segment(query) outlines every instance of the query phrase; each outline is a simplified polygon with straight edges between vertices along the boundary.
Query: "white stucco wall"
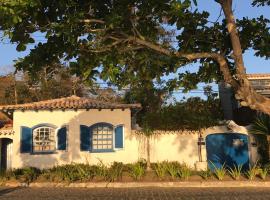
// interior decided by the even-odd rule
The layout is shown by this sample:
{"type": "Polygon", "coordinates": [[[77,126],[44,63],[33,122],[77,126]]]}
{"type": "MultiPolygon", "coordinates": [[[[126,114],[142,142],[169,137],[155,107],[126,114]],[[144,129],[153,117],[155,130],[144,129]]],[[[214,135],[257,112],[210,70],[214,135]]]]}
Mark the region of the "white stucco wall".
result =
{"type": "MultiPolygon", "coordinates": [[[[130,109],[113,109],[115,110],[105,109],[100,110],[92,109],[88,111],[84,110],[73,111],[75,110],[68,110],[64,111],[60,110],[50,111],[14,111],[14,128],[15,134],[11,136],[13,140],[13,151],[12,168],[19,168],[25,166],[31,166],[41,168],[46,168],[74,162],[82,163],[97,164],[101,159],[106,165],[116,161],[126,163],[132,163],[137,161],[142,158],[147,159],[146,144],[146,138],[142,136],[135,131],[131,131],[131,113],[130,109]],[[52,124],[59,128],[65,125],[68,126],[68,151],[57,151],[53,154],[38,154],[20,153],[20,136],[21,126],[26,126],[31,128],[42,123],[52,124]],[[80,151],[80,125],[85,125],[89,126],[101,122],[106,122],[115,126],[120,125],[124,125],[124,149],[113,152],[96,153],[80,151]]],[[[199,161],[198,142],[199,132],[164,132],[162,131],[150,138],[150,158],[151,162],[160,162],[165,160],[172,161],[176,161],[187,164],[194,169],[195,163],[199,161]]],[[[235,132],[247,134],[246,128],[236,126],[228,128],[228,126],[218,126],[212,127],[202,131],[202,135],[205,139],[208,134],[231,132],[233,128],[235,132]]],[[[258,156],[256,147],[249,146],[251,162],[258,160],[258,156]]],[[[206,146],[202,144],[202,161],[207,161],[206,146]]]]}
{"type": "MultiPolygon", "coordinates": [[[[197,143],[198,139],[198,133],[191,133],[178,131],[174,132],[170,131],[160,131],[161,134],[157,134],[150,137],[150,162],[173,161],[177,161],[181,163],[184,163],[193,168],[195,167],[195,164],[198,160],[198,147],[197,143]]],[[[142,136],[138,137],[139,143],[139,149],[140,157],[146,159],[147,157],[147,150],[146,152],[147,145],[146,138],[142,136]]]]}
{"type": "Polygon", "coordinates": [[[76,111],[72,110],[61,111],[63,110],[49,111],[18,111],[14,112],[14,128],[15,134],[13,140],[13,157],[12,164],[13,168],[18,168],[24,166],[32,166],[41,168],[45,168],[68,163],[75,162],[96,164],[101,160],[105,163],[110,163],[114,161],[120,161],[126,163],[134,162],[138,160],[138,142],[135,137],[131,133],[131,114],[130,109],[113,109],[115,110],[105,109],[100,110],[94,109],[89,111],[83,110],[76,111]],[[53,124],[59,128],[64,125],[68,125],[68,151],[57,151],[53,154],[41,154],[35,155],[27,153],[20,153],[20,136],[21,126],[33,127],[42,123],[53,124]],[[100,122],[106,122],[116,126],[121,124],[124,125],[124,137],[125,135],[124,149],[113,152],[100,153],[80,152],[80,125],[85,125],[89,126],[100,122]]]}

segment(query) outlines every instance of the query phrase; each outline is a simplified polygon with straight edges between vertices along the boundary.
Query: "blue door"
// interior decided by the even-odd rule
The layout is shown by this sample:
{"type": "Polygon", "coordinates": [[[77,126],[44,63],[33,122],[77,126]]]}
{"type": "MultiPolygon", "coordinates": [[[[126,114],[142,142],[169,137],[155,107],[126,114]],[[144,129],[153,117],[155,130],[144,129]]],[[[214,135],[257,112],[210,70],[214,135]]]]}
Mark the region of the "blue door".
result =
{"type": "Polygon", "coordinates": [[[214,167],[213,164],[217,167],[221,167],[225,162],[225,166],[233,168],[234,166],[241,165],[243,166],[243,170],[247,170],[249,168],[248,137],[247,135],[238,133],[220,133],[216,134],[211,134],[206,137],[206,145],[208,165],[212,171],[214,167]]]}

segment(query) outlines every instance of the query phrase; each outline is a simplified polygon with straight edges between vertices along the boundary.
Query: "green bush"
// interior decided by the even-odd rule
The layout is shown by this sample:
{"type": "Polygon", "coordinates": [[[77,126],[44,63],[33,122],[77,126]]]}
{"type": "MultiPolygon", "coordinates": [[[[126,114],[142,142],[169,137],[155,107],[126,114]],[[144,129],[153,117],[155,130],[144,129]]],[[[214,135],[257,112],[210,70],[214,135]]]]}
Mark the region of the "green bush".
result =
{"type": "Polygon", "coordinates": [[[1,170],[0,173],[0,180],[4,180],[3,181],[12,179],[12,178],[16,179],[16,175],[15,175],[13,170],[1,170]]]}
{"type": "Polygon", "coordinates": [[[239,165],[235,166],[234,164],[234,168],[229,168],[228,171],[231,176],[234,180],[239,180],[242,172],[242,169],[243,165],[239,165]]]}
{"type": "Polygon", "coordinates": [[[85,164],[77,164],[73,163],[71,164],[63,165],[54,167],[50,169],[46,170],[43,171],[43,176],[52,181],[66,181],[70,182],[79,181],[87,181],[92,180],[96,173],[96,171],[97,171],[95,166],[93,166],[85,164]]]}
{"type": "Polygon", "coordinates": [[[163,179],[165,176],[167,171],[166,164],[168,163],[164,162],[159,162],[161,163],[156,163],[154,166],[154,170],[159,179],[163,179]]]}
{"type": "Polygon", "coordinates": [[[99,160],[99,164],[97,166],[96,171],[96,175],[101,177],[105,180],[107,179],[108,169],[108,167],[104,164],[102,160],[99,160]]]}
{"type": "Polygon", "coordinates": [[[183,164],[183,166],[182,164],[178,170],[178,174],[181,179],[188,180],[192,173],[191,169],[190,168],[190,167],[185,164],[183,164]]]}
{"type": "Polygon", "coordinates": [[[179,168],[181,167],[180,164],[181,163],[175,162],[166,162],[166,169],[168,173],[171,177],[173,179],[174,179],[178,176],[179,168]]]}
{"type": "Polygon", "coordinates": [[[267,176],[268,172],[268,168],[262,168],[258,170],[259,175],[261,179],[265,180],[267,176]]]}
{"type": "Polygon", "coordinates": [[[200,176],[205,180],[206,180],[212,176],[212,174],[211,170],[207,169],[209,170],[201,171],[199,172],[199,176],[200,176]]]}
{"type": "Polygon", "coordinates": [[[143,162],[136,162],[138,163],[130,164],[129,167],[129,171],[130,175],[134,180],[138,180],[142,178],[145,173],[146,166],[145,165],[143,162]]]}
{"type": "Polygon", "coordinates": [[[253,180],[257,175],[259,172],[259,170],[257,166],[257,163],[256,163],[252,166],[250,166],[249,170],[246,171],[246,175],[249,180],[253,180]]]}
{"type": "Polygon", "coordinates": [[[21,180],[21,181],[29,183],[37,179],[37,178],[41,173],[42,172],[38,169],[33,167],[24,167],[26,168],[14,169],[13,172],[8,172],[11,174],[15,176],[15,178],[21,180]]]}
{"type": "Polygon", "coordinates": [[[221,167],[217,167],[213,162],[210,163],[213,165],[214,169],[213,174],[214,172],[214,174],[218,180],[223,180],[224,176],[225,178],[226,173],[225,162],[221,167]]]}
{"type": "Polygon", "coordinates": [[[122,179],[123,170],[124,168],[124,164],[121,162],[115,162],[110,166],[111,167],[107,169],[106,177],[106,181],[114,182],[114,181],[122,179]]]}

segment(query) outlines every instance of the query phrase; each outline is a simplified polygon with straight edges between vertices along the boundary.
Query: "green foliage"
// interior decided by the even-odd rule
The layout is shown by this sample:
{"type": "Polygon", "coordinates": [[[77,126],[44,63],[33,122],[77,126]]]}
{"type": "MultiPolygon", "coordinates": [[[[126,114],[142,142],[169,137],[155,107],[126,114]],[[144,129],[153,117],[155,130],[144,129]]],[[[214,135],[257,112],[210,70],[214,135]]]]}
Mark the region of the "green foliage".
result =
{"type": "Polygon", "coordinates": [[[253,0],[253,1],[252,5],[255,6],[263,6],[267,5],[270,6],[270,0],[253,0]]]}
{"type": "Polygon", "coordinates": [[[259,170],[258,168],[258,173],[259,175],[262,180],[265,180],[268,174],[269,169],[267,168],[260,168],[259,170]]]}
{"type": "Polygon", "coordinates": [[[258,134],[269,135],[270,133],[270,116],[265,114],[260,114],[260,116],[259,114],[253,123],[251,128],[250,133],[254,134],[258,134]]]}
{"type": "Polygon", "coordinates": [[[154,170],[159,179],[163,179],[165,176],[167,171],[166,164],[168,163],[164,162],[160,162],[162,163],[156,163],[154,166],[154,170]]]}
{"type": "Polygon", "coordinates": [[[14,174],[15,178],[21,180],[21,181],[29,183],[37,179],[38,175],[39,176],[41,172],[39,169],[32,167],[24,167],[26,168],[22,168],[13,170],[13,172],[9,171],[11,172],[8,172],[14,174]]]}
{"type": "Polygon", "coordinates": [[[182,130],[186,129],[193,130],[199,130],[199,129],[211,126],[218,124],[220,119],[222,119],[222,113],[220,107],[219,100],[215,99],[216,100],[203,100],[197,97],[187,99],[186,101],[179,102],[163,107],[155,112],[151,113],[146,113],[143,120],[147,122],[152,129],[161,130],[182,130]]]}
{"type": "Polygon", "coordinates": [[[4,180],[3,181],[5,180],[16,179],[16,176],[13,170],[1,170],[0,173],[0,180],[4,180]]]}
{"type": "Polygon", "coordinates": [[[259,171],[259,169],[257,165],[257,164],[256,162],[253,166],[249,166],[251,167],[246,171],[246,175],[249,180],[254,180],[254,178],[258,175],[259,171]]]}
{"type": "Polygon", "coordinates": [[[205,180],[209,179],[212,175],[212,174],[211,170],[207,169],[209,170],[201,171],[199,172],[199,176],[200,176],[205,180]]]}
{"type": "Polygon", "coordinates": [[[145,164],[141,162],[136,162],[138,163],[130,164],[129,167],[129,172],[131,177],[135,180],[140,180],[143,176],[145,173],[146,168],[145,164]]]}
{"type": "Polygon", "coordinates": [[[214,168],[214,171],[213,172],[217,179],[219,180],[223,180],[224,176],[225,178],[226,172],[227,171],[225,167],[225,162],[221,167],[217,167],[212,161],[211,163],[214,168]]]}
{"type": "Polygon", "coordinates": [[[191,171],[190,167],[185,164],[182,164],[178,170],[178,174],[181,179],[188,180],[191,175],[192,175],[192,171],[191,171]]]}
{"type": "Polygon", "coordinates": [[[123,172],[124,166],[125,165],[121,162],[113,162],[113,163],[110,167],[107,172],[106,181],[113,182],[117,180],[121,180],[123,172]]]}
{"type": "Polygon", "coordinates": [[[228,171],[228,172],[234,180],[239,180],[242,172],[242,167],[244,166],[240,165],[235,166],[235,164],[233,168],[229,168],[228,171]]]}
{"type": "Polygon", "coordinates": [[[46,179],[53,181],[65,181],[70,182],[79,181],[85,181],[92,180],[93,178],[96,174],[98,170],[96,166],[92,166],[84,164],[77,164],[74,163],[70,164],[53,167],[52,169],[44,170],[43,175],[46,179]]]}
{"type": "MultiPolygon", "coordinates": [[[[202,52],[221,52],[229,62],[231,72],[235,70],[234,64],[231,58],[232,49],[230,39],[225,21],[219,20],[214,23],[209,23],[210,12],[197,10],[198,5],[196,0],[177,1],[173,0],[151,1],[109,1],[102,0],[98,1],[78,1],[74,0],[44,1],[28,0],[24,1],[12,0],[6,1],[2,0],[0,4],[0,29],[11,42],[16,43],[18,51],[24,51],[27,44],[36,43],[30,54],[16,61],[16,67],[37,75],[43,67],[61,63],[62,61],[70,62],[70,67],[75,74],[82,76],[86,80],[90,81],[98,77],[122,87],[131,83],[135,84],[139,80],[159,80],[163,77],[172,74],[177,75],[168,84],[171,90],[181,87],[189,89],[193,88],[200,82],[210,82],[221,79],[222,77],[216,62],[208,58],[202,58],[191,61],[181,57],[177,58],[172,51],[183,53],[202,52]],[[193,73],[188,72],[179,72],[179,67],[196,62],[200,63],[198,71],[193,73]],[[35,41],[34,33],[41,33],[45,35],[44,42],[35,41]],[[150,50],[151,45],[158,45],[150,50]],[[137,43],[140,39],[143,43],[137,43]],[[142,45],[148,42],[150,45],[142,45]],[[163,53],[169,51],[168,55],[163,53]]],[[[257,56],[269,57],[269,25],[263,17],[252,19],[246,17],[237,21],[238,28],[243,50],[254,49],[257,56]]],[[[269,0],[254,0],[253,5],[269,5],[269,0]]]]}
{"type": "Polygon", "coordinates": [[[85,95],[82,88],[85,86],[79,79],[72,76],[70,70],[64,68],[62,69],[63,66],[56,66],[54,65],[45,69],[33,78],[26,73],[21,75],[17,75],[16,82],[14,76],[8,75],[4,77],[0,77],[5,85],[4,87],[0,88],[0,103],[5,104],[15,104],[15,90],[16,92],[16,99],[18,104],[51,99],[70,96],[76,93],[76,95],[81,96],[85,95]]]}
{"type": "Polygon", "coordinates": [[[166,168],[168,173],[171,177],[173,179],[174,179],[178,176],[179,168],[181,167],[179,163],[177,162],[166,162],[165,165],[166,168]]]}

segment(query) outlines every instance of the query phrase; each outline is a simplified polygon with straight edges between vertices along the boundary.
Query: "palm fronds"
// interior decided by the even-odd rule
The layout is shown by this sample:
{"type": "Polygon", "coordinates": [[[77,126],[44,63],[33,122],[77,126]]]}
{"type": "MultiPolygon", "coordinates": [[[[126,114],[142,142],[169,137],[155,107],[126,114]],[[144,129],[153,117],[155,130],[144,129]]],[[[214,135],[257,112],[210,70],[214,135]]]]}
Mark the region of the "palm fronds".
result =
{"type": "Polygon", "coordinates": [[[258,115],[256,119],[253,123],[250,131],[253,134],[257,134],[270,135],[270,117],[269,115],[261,114],[262,115],[258,115]]]}

